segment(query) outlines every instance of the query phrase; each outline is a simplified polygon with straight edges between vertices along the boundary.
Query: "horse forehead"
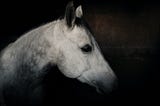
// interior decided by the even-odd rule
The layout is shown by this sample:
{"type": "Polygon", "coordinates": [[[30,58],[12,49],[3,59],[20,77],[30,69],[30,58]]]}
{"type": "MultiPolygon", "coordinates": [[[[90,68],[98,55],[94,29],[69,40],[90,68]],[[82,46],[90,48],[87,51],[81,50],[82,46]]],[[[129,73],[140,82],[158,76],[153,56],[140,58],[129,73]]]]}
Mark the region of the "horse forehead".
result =
{"type": "Polygon", "coordinates": [[[72,32],[69,36],[71,39],[81,42],[90,42],[90,37],[88,36],[90,36],[88,32],[86,31],[87,30],[82,27],[75,27],[72,32]]]}

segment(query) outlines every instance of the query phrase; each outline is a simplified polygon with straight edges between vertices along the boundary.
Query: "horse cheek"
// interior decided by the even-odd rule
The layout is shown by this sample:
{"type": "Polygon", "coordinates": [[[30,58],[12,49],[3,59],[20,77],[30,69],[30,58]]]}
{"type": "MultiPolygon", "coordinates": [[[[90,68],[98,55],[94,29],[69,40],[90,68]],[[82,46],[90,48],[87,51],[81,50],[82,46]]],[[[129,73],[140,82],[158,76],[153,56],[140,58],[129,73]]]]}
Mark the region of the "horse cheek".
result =
{"type": "Polygon", "coordinates": [[[69,57],[69,55],[65,55],[65,53],[63,59],[62,59],[60,64],[58,64],[58,66],[62,73],[66,76],[70,78],[75,78],[79,77],[82,73],[88,70],[89,66],[87,64],[86,58],[82,56],[84,55],[80,54],[82,53],[78,53],[74,54],[76,53],[71,53],[69,57]]]}

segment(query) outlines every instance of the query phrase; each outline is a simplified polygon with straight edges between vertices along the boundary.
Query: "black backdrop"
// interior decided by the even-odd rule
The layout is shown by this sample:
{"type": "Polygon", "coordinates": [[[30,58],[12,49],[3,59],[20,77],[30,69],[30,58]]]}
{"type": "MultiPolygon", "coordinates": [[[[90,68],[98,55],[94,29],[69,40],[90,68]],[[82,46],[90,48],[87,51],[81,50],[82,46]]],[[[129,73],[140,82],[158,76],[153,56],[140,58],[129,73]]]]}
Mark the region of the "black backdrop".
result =
{"type": "MultiPolygon", "coordinates": [[[[139,104],[158,103],[158,99],[159,93],[159,80],[160,82],[159,73],[159,61],[160,57],[159,53],[159,26],[160,28],[159,14],[160,10],[158,2],[150,1],[128,1],[124,0],[116,1],[114,0],[110,1],[88,0],[83,0],[82,3],[84,6],[84,12],[86,9],[86,18],[89,19],[93,15],[87,16],[87,13],[92,14],[99,15],[99,13],[108,14],[110,13],[119,14],[115,16],[120,16],[124,14],[124,11],[130,18],[132,22],[133,17],[142,15],[137,15],[139,11],[143,11],[147,10],[147,13],[150,13],[150,20],[155,20],[154,22],[150,21],[154,27],[148,25],[148,29],[145,29],[145,24],[141,26],[144,30],[145,34],[138,34],[141,38],[141,42],[148,40],[148,42],[152,41],[152,43],[140,43],[140,47],[136,39],[130,40],[134,35],[127,31],[126,37],[122,36],[123,40],[119,40],[120,37],[109,37],[105,39],[103,38],[106,33],[100,35],[97,28],[96,31],[96,24],[92,24],[94,20],[89,20],[89,23],[97,35],[95,35],[101,47],[105,57],[109,62],[116,74],[119,79],[119,85],[117,89],[111,93],[106,95],[100,95],[96,93],[94,88],[90,87],[86,84],[82,84],[76,80],[67,78],[62,75],[59,71],[51,71],[54,69],[50,69],[48,74],[44,80],[47,93],[45,96],[47,104],[65,104],[69,105],[84,104],[86,103],[91,105],[95,104],[116,105],[137,105],[139,104]],[[146,32],[150,34],[148,39],[145,35],[146,32]],[[122,43],[123,48],[120,46],[114,46],[120,44],[122,43]],[[132,41],[132,43],[123,43],[128,41],[132,41]],[[151,12],[157,15],[152,16],[151,12]],[[103,13],[104,9],[108,11],[103,13]],[[151,29],[156,29],[156,30],[148,31],[151,29]],[[137,47],[133,47],[134,44],[137,47]],[[102,41],[101,37],[104,39],[102,41]]],[[[69,0],[59,0],[55,1],[16,1],[6,1],[1,3],[0,10],[1,14],[0,18],[1,32],[0,38],[1,42],[0,45],[0,49],[2,49],[10,43],[14,41],[25,32],[45,23],[53,20],[63,15],[65,7],[68,1],[69,0]]],[[[130,28],[127,27],[123,27],[123,32],[130,28]]],[[[115,24],[114,22],[110,22],[115,26],[119,26],[119,24],[115,24]]],[[[149,21],[144,21],[144,23],[148,23],[149,21]]],[[[126,24],[130,26],[131,23],[126,24]]],[[[114,19],[114,15],[111,17],[114,19]]],[[[107,30],[101,30],[105,32],[107,30]]],[[[118,20],[120,23],[121,19],[118,20]]]]}

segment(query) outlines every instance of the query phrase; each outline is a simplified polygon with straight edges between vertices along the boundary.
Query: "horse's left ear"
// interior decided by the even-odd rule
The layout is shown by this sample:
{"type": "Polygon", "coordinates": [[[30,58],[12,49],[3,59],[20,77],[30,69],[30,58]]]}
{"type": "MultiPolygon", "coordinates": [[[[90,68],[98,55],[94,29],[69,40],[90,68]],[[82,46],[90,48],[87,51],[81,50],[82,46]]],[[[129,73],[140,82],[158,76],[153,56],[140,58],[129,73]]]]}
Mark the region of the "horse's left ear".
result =
{"type": "Polygon", "coordinates": [[[76,17],[81,18],[83,15],[82,6],[81,5],[77,7],[76,10],[76,17]]]}

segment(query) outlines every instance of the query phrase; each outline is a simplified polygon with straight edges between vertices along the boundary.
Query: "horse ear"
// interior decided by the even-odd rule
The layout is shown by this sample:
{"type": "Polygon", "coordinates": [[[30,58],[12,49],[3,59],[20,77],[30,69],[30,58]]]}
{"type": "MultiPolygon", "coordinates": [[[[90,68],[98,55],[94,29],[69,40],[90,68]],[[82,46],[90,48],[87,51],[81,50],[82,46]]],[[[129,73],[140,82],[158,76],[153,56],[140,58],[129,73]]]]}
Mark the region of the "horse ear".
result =
{"type": "Polygon", "coordinates": [[[77,7],[76,12],[76,17],[81,18],[83,15],[82,6],[81,5],[77,7]]]}
{"type": "Polygon", "coordinates": [[[65,19],[66,23],[69,27],[72,27],[75,21],[76,16],[75,13],[75,9],[73,3],[73,1],[72,1],[68,3],[66,7],[65,15],[65,19]]]}

